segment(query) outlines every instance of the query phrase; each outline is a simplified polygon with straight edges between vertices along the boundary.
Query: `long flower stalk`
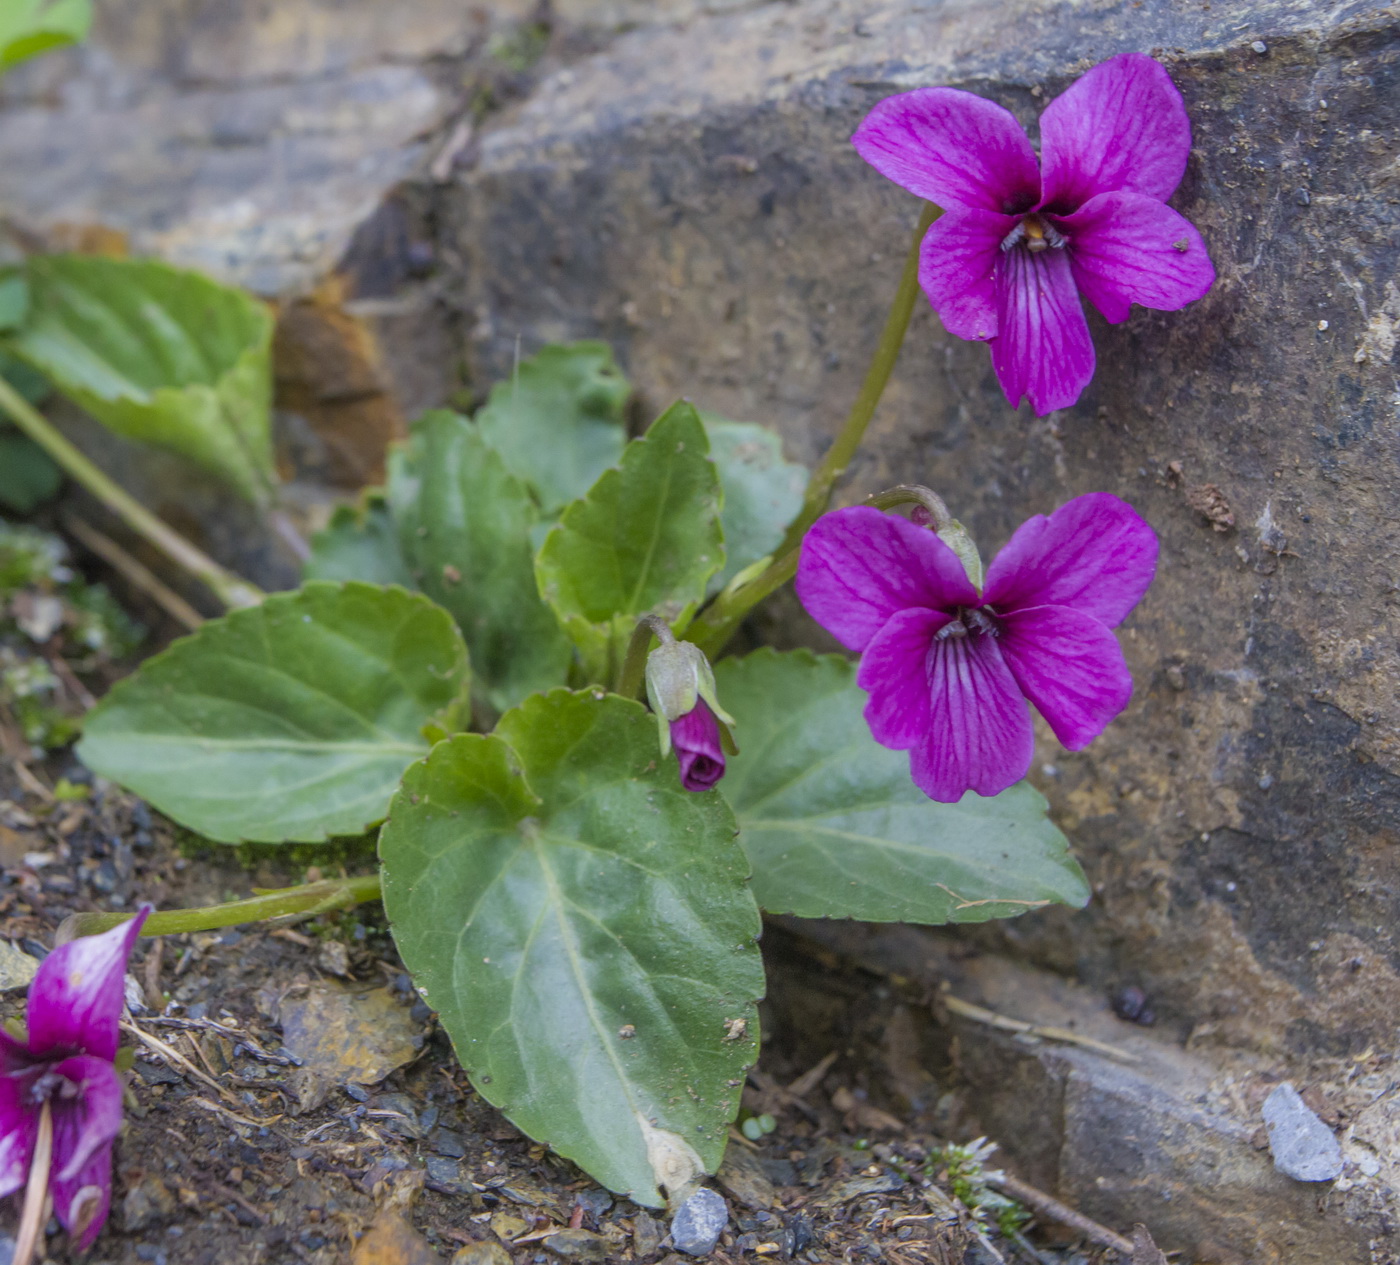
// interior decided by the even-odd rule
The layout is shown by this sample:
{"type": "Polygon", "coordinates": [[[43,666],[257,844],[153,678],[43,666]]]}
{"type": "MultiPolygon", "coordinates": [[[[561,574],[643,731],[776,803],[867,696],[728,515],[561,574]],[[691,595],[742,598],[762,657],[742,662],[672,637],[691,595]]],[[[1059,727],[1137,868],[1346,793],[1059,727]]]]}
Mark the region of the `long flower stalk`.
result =
{"type": "Polygon", "coordinates": [[[0,408],[25,434],[44,449],[66,473],[175,564],[205,585],[228,610],[257,605],[265,595],[255,586],[227,570],[156,517],[85,456],[6,381],[0,377],[0,408]]]}
{"type": "Polygon", "coordinates": [[[919,292],[920,249],[925,233],[942,212],[936,205],[925,203],[906,258],[896,294],[860,391],[838,436],[810,479],[799,514],[790,525],[770,564],[754,578],[725,590],[699,614],[685,634],[713,659],[723,648],[749,610],[794,577],[801,541],[807,530],[828,507],[833,490],[853,460],[877,408],[900,353],[919,292]]]}
{"type": "MultiPolygon", "coordinates": [[[[251,898],[203,907],[163,911],[149,915],[142,933],[149,936],[205,931],[292,915],[312,916],[381,898],[380,877],[376,874],[331,880],[260,892],[251,898]]],[[[129,920],[133,915],[125,913],[80,913],[69,917],[60,928],[58,939],[62,943],[77,937],[101,933],[129,920]]]]}

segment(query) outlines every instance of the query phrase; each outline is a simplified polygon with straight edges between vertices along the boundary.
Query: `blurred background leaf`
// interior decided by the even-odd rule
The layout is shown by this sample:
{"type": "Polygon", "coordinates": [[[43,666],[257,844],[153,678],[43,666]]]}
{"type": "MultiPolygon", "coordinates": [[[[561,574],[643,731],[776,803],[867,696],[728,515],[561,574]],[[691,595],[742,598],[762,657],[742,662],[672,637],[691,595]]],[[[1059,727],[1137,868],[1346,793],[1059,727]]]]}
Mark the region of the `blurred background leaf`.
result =
{"type": "Polygon", "coordinates": [[[86,37],[92,20],[92,0],[4,0],[0,5],[0,74],[20,63],[45,52],[79,42],[86,37]]]}
{"type": "Polygon", "coordinates": [[[112,431],[125,438],[173,450],[219,476],[253,502],[268,500],[275,478],[270,432],[272,316],[266,306],[245,292],[221,285],[198,273],[155,262],[72,255],[32,256],[27,265],[30,310],[22,326],[9,337],[6,346],[112,431]]]}

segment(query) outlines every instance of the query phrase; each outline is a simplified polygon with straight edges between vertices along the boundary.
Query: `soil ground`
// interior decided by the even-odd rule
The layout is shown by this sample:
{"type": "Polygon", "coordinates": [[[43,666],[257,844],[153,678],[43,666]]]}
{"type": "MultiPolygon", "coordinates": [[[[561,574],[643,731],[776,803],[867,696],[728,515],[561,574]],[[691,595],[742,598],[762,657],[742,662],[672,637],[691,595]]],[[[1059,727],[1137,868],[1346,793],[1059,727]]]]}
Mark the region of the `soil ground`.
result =
{"type": "MultiPolygon", "coordinates": [[[[118,1145],[113,1216],[86,1260],[96,1265],[253,1265],[289,1262],[367,1265],[506,1265],[570,1260],[672,1262],[665,1216],[613,1198],[571,1165],[529,1141],[470,1089],[431,1013],[414,998],[377,905],[294,926],[263,925],[141,942],[131,962],[129,1042],[137,1047],[127,1127],[118,1145]],[[288,1052],[289,1030],[278,1022],[300,998],[372,994],[408,1039],[404,1064],[376,1083],[337,1082],[334,1061],[318,1081],[288,1052]]],[[[978,1235],[938,1161],[942,1131],[963,1138],[969,1125],[941,1067],[928,1065],[925,1000],[818,954],[789,931],[770,926],[764,938],[771,978],[761,1062],[745,1091],[748,1111],[771,1114],[777,1127],[756,1144],[736,1135],[722,1184],[733,1217],[711,1261],[780,1260],[953,1264],[1021,1260],[1086,1265],[1101,1258],[1075,1244],[1052,1247],[1033,1224],[1022,1243],[978,1235]]],[[[163,908],[209,903],[304,879],[289,853],[192,852],[175,828],[123,791],[98,785],[85,798],[54,802],[14,780],[12,766],[0,775],[0,935],[40,958],[62,919],[73,911],[132,907],[146,899],[163,908]]],[[[4,1017],[22,1016],[23,990],[13,988],[0,1001],[4,1017]]],[[[61,1233],[49,1238],[51,1260],[71,1259],[61,1233]]],[[[91,779],[72,761],[58,771],[79,785],[91,779]]],[[[345,1054],[359,1037],[350,1019],[345,1054]]]]}

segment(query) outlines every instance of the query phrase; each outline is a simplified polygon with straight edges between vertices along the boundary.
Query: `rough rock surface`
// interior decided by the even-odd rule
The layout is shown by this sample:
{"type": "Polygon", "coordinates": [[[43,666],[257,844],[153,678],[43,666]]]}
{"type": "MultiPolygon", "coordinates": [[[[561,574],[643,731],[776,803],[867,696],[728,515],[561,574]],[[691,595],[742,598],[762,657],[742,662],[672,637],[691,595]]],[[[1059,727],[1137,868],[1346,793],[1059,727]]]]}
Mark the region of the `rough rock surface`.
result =
{"type": "MultiPolygon", "coordinates": [[[[1195,152],[1176,204],[1201,227],[1221,275],[1210,296],[1179,314],[1141,311],[1115,329],[1093,320],[1100,372],[1079,406],[1039,421],[1006,408],[982,347],[949,338],[922,308],[847,496],[912,479],[943,489],[990,553],[1024,517],[1096,488],[1126,496],[1154,522],[1164,545],[1158,580],[1121,635],[1139,690],[1128,712],[1087,752],[1069,755],[1045,740],[1034,774],[1078,844],[1099,897],[1089,911],[1006,923],[1009,945],[1102,986],[1130,978],[1153,993],[1159,1013],[1193,1041],[1304,1057],[1345,1055],[1392,1036],[1399,993],[1400,658],[1395,649],[1395,343],[1400,39],[1394,12],[1366,4],[1121,5],[850,3],[771,4],[674,28],[639,30],[546,80],[516,114],[484,137],[478,163],[439,197],[438,212],[475,317],[469,347],[484,376],[507,366],[516,342],[598,335],[614,340],[653,409],[680,393],[730,415],[777,423],[796,455],[818,456],[854,394],[890,295],[917,207],[859,161],[845,139],[874,100],[913,84],[953,83],[997,97],[1027,121],[1087,65],[1126,48],[1154,50],[1182,88],[1195,126],[1195,152]],[[1237,524],[1222,533],[1192,505],[1192,493],[1207,483],[1217,486],[1237,524]]],[[[785,636],[808,640],[810,627],[791,622],[785,636]]]]}
{"type": "MultiPolygon", "coordinates": [[[[437,173],[460,106],[436,72],[475,39],[459,6],[422,2],[386,25],[373,5],[304,0],[266,12],[250,4],[135,4],[111,3],[95,43],[6,81],[0,160],[27,175],[0,196],[7,213],[50,232],[67,220],[280,293],[306,288],[342,252],[364,315],[410,314],[378,325],[387,389],[407,412],[468,386],[507,370],[517,346],[579,336],[611,339],[653,413],[680,393],[732,416],[778,424],[794,457],[818,456],[857,390],[917,211],[911,199],[859,162],[846,138],[876,99],[918,84],[952,84],[996,97],[1026,121],[1089,64],[1128,48],[1158,55],[1183,91],[1195,128],[1195,152],[1175,204],[1201,228],[1220,275],[1210,296],[1179,314],[1142,312],[1114,329],[1091,317],[1100,370],[1080,405],[1039,421],[1005,407],[984,348],[950,339],[922,306],[847,498],[896,482],[924,481],[946,494],[990,554],[1026,516],[1098,488],[1127,497],[1157,526],[1164,547],[1158,580],[1121,635],[1139,689],[1129,711],[1087,752],[1067,755],[1045,734],[1034,776],[1077,845],[1097,894],[1089,911],[1043,913],[978,932],[983,944],[1080,980],[1100,996],[1129,983],[1150,993],[1160,1036],[1204,1061],[1242,1059],[1304,1084],[1393,1045],[1400,981],[1400,651],[1397,647],[1397,383],[1392,359],[1400,329],[1400,13],[1362,0],[1239,0],[1226,4],[946,0],[669,1],[558,0],[556,13],[591,30],[545,60],[529,98],[494,117],[437,173]],[[417,240],[429,246],[430,281],[410,268],[417,240]]],[[[1289,1259],[1286,1241],[1213,1193],[1213,1137],[1229,1154],[1234,1191],[1248,1191],[1269,1160],[1189,1111],[1190,1086],[1164,1079],[1182,1125],[1164,1144],[1176,1198],[1198,1206],[1158,1241],[1214,1259],[1289,1259]]],[[[1093,1136],[1151,1118],[1093,1077],[1062,1068],[1039,1086],[1072,1117],[1003,1143],[1015,1159],[1081,1192],[1096,1189],[1076,1155],[1113,1155],[1093,1136]]],[[[1369,1260],[1362,1206],[1384,1218],[1397,1184],[1397,1111],[1383,1095],[1350,1122],[1371,1157],[1328,1216],[1353,1219],[1336,1261],[1369,1260]]],[[[1142,1191],[1109,1181],[1098,1210],[1135,1215],[1142,1191]]],[[[772,625],[791,642],[817,637],[792,607],[772,625]]],[[[527,18],[524,3],[495,6],[495,18],[527,18]]],[[[317,441],[334,448],[335,411],[317,441]]]]}

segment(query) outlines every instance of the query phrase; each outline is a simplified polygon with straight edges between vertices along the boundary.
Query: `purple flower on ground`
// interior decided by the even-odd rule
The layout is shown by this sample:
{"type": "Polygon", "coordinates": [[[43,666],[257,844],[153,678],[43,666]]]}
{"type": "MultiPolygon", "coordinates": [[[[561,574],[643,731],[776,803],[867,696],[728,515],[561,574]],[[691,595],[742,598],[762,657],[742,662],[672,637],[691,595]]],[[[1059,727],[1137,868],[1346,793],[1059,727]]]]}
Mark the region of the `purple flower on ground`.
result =
{"type": "Polygon", "coordinates": [[[91,1244],[107,1218],[111,1200],[111,1151],[122,1122],[123,1081],[113,1065],[117,1054],[127,958],[151,907],[145,905],[134,918],[103,934],[76,939],[55,949],[41,964],[28,992],[27,1041],[20,1042],[0,1028],[0,1196],[11,1193],[26,1185],[41,1130],[41,1117],[48,1112],[52,1130],[52,1165],[48,1185],[57,1216],[79,1251],[91,1244]]]}
{"type": "Polygon", "coordinates": [[[1041,162],[1020,125],[1006,108],[964,91],[929,87],[888,98],[874,107],[852,139],[860,155],[886,177],[945,210],[923,240],[919,282],[950,334],[990,343],[995,372],[1013,408],[1028,396],[1038,416],[1074,403],[1094,373],[1095,355],[1079,296],[1087,298],[1111,324],[1126,321],[1132,304],[1173,311],[1206,294],[1216,275],[1198,231],[1166,203],[1184,175],[1192,135],[1182,98],[1163,67],[1143,54],[1118,55],[1091,70],[1049,105],[1040,117],[1041,162]]]}
{"type": "Polygon", "coordinates": [[[1112,629],[1128,615],[1152,581],[1159,546],[1151,527],[1124,502],[1107,493],[1077,497],[1048,517],[1036,516],[1022,525],[989,567],[980,596],[953,550],[931,531],[867,506],[840,510],[820,518],[804,538],[795,585],[807,612],[861,657],[857,682],[870,696],[864,715],[877,742],[892,749],[910,750],[913,782],[934,800],[956,803],[968,789],[990,797],[1024,777],[1033,756],[1033,733],[1026,700],[1034,704],[1066,748],[1086,747],[1129,702],[1132,679],[1112,629]]]}
{"type": "Polygon", "coordinates": [[[696,706],[689,712],[670,723],[670,737],[678,758],[681,782],[686,791],[703,792],[713,788],[724,775],[726,764],[718,723],[714,714],[703,700],[697,700],[696,706]]]}

